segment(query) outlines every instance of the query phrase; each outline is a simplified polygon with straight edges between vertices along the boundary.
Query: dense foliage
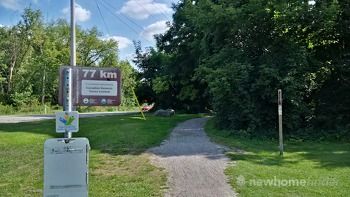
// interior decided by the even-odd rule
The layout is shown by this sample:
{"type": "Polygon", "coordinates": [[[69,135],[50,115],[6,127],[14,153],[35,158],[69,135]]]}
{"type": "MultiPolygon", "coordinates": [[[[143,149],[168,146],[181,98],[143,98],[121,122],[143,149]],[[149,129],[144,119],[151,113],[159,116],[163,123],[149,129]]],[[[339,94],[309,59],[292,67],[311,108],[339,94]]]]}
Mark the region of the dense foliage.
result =
{"type": "MultiPolygon", "coordinates": [[[[143,86],[148,87],[150,95],[156,98],[162,106],[198,111],[212,108],[217,115],[216,122],[219,127],[243,131],[251,135],[274,135],[277,124],[277,90],[282,88],[284,100],[284,127],[288,135],[300,135],[317,130],[324,130],[338,138],[350,133],[350,2],[346,0],[282,1],[272,0],[184,0],[174,6],[173,24],[169,24],[170,29],[164,34],[157,36],[157,48],[143,52],[136,48],[137,56],[135,61],[142,71],[143,86]]],[[[323,132],[314,132],[315,136],[323,132]]]]}
{"type": "MultiPolygon", "coordinates": [[[[58,94],[58,70],[61,65],[69,65],[70,59],[70,55],[69,24],[64,20],[60,20],[50,23],[44,24],[40,11],[25,9],[22,18],[16,25],[9,27],[0,27],[0,104],[21,107],[34,104],[44,103],[57,104],[58,94]]],[[[101,33],[95,28],[84,30],[77,26],[77,65],[85,66],[110,67],[116,67],[120,68],[123,76],[122,95],[122,101],[124,105],[133,105],[135,101],[132,92],[136,84],[135,79],[135,71],[127,61],[118,61],[118,43],[114,40],[103,39],[101,33]]]]}

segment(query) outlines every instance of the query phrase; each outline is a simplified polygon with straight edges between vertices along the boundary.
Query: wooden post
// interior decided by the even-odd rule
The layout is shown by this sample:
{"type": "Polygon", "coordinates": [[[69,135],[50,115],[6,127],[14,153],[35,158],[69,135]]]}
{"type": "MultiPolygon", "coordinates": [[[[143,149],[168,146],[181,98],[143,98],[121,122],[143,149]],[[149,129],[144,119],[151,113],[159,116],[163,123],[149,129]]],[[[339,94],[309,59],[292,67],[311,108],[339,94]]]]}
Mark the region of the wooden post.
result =
{"type": "Polygon", "coordinates": [[[141,114],[143,118],[143,120],[146,120],[146,118],[142,110],[142,107],[141,107],[135,92],[133,89],[133,94],[139,108],[141,114]]]}
{"type": "Polygon", "coordinates": [[[282,117],[282,90],[280,89],[278,89],[278,109],[279,125],[279,145],[280,155],[283,156],[283,134],[282,117]]]}

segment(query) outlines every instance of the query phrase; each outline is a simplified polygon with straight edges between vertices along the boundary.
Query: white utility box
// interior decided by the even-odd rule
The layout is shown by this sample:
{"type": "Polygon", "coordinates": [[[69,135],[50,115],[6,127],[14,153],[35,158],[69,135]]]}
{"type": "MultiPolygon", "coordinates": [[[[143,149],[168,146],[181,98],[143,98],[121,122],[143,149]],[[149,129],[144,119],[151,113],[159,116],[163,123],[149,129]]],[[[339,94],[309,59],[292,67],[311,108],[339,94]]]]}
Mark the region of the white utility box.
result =
{"type": "Polygon", "coordinates": [[[88,166],[90,145],[87,138],[55,138],[46,140],[44,147],[44,197],[88,197],[88,166]]]}

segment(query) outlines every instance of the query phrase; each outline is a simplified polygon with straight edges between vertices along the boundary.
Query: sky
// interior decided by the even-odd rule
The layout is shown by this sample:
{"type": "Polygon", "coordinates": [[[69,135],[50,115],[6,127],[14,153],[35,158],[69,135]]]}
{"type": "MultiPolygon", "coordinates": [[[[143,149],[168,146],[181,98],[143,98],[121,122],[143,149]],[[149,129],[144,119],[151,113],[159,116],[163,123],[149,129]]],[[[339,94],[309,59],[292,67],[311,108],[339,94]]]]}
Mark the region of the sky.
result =
{"type": "MultiPolygon", "coordinates": [[[[96,26],[103,35],[100,39],[114,39],[118,41],[119,45],[119,58],[123,60],[131,60],[133,56],[134,52],[133,40],[137,41],[141,41],[143,47],[154,46],[155,42],[153,35],[163,33],[167,30],[166,21],[170,21],[173,13],[172,4],[178,2],[178,0],[75,0],[75,8],[76,24],[86,29],[96,26]]],[[[45,22],[50,22],[62,18],[69,21],[70,9],[70,0],[0,0],[0,26],[8,26],[15,25],[20,19],[24,8],[29,7],[41,10],[45,22]]]]}

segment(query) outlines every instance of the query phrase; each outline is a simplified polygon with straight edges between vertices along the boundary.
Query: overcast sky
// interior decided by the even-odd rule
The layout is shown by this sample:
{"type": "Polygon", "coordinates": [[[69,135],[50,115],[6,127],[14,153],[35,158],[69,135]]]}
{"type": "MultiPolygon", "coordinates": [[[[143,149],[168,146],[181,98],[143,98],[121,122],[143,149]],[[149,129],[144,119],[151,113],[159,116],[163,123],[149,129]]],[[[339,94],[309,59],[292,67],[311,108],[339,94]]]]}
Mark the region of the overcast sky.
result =
{"type": "MultiPolygon", "coordinates": [[[[143,46],[154,46],[155,42],[153,35],[167,31],[166,21],[170,20],[173,13],[171,6],[179,0],[75,0],[76,4],[76,16],[77,24],[85,28],[89,28],[96,26],[103,34],[103,39],[111,38],[119,41],[120,59],[130,59],[134,53],[133,40],[140,40],[143,46]]],[[[9,26],[15,24],[19,21],[25,7],[30,7],[34,9],[40,9],[46,22],[50,22],[59,18],[69,19],[69,11],[70,0],[0,0],[0,26],[9,26]]]]}

